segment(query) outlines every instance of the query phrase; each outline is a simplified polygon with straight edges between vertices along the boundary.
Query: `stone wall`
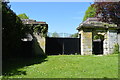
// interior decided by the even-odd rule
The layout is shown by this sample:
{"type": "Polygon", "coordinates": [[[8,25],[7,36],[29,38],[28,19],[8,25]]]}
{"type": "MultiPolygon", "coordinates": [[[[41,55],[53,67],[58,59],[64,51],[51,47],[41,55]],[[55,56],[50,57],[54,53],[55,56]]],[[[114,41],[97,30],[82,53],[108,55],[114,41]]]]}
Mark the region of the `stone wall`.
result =
{"type": "Polygon", "coordinates": [[[109,54],[108,51],[108,36],[106,32],[104,36],[103,47],[103,54],[105,55],[109,54]]]}
{"type": "Polygon", "coordinates": [[[34,46],[33,44],[34,53],[37,55],[44,55],[45,53],[45,47],[46,43],[44,42],[46,42],[44,37],[41,38],[39,35],[34,34],[34,46]]]}
{"type": "Polygon", "coordinates": [[[82,29],[81,32],[81,55],[92,55],[92,32],[88,30],[83,31],[82,29]]]}
{"type": "Polygon", "coordinates": [[[117,40],[118,35],[117,37],[117,31],[115,30],[108,30],[104,37],[105,37],[105,39],[103,44],[104,52],[103,50],[104,54],[104,55],[111,54],[114,52],[114,47],[116,43],[117,45],[118,39],[117,40]]]}
{"type": "Polygon", "coordinates": [[[108,36],[109,34],[108,38],[109,42],[108,41],[109,49],[108,47],[109,54],[112,54],[114,52],[115,44],[117,44],[118,40],[117,42],[117,31],[115,30],[111,30],[107,31],[109,32],[108,36]]]}
{"type": "Polygon", "coordinates": [[[38,35],[35,35],[35,37],[36,37],[38,42],[40,46],[44,52],[45,54],[45,38],[38,35]]]}
{"type": "Polygon", "coordinates": [[[119,53],[120,51],[120,32],[118,35],[118,39],[119,49],[119,53]]]}

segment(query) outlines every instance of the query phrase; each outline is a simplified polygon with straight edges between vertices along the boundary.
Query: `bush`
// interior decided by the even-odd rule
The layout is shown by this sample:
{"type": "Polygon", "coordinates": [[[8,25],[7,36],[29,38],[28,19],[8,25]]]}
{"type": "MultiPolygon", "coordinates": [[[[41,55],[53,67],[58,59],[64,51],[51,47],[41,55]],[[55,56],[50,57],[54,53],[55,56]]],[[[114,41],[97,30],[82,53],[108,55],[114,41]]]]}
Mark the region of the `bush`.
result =
{"type": "Polygon", "coordinates": [[[117,54],[119,53],[119,44],[118,43],[114,45],[114,52],[112,53],[117,54]]]}

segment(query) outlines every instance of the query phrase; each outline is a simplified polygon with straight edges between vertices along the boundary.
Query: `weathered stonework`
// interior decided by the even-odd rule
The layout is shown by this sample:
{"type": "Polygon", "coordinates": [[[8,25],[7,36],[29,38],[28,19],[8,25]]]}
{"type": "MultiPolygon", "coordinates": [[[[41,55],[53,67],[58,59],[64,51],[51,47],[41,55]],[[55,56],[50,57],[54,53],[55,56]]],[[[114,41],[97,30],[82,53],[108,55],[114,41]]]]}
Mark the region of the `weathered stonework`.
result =
{"type": "Polygon", "coordinates": [[[115,30],[108,30],[105,36],[103,47],[104,45],[103,49],[104,47],[104,49],[103,53],[104,51],[104,55],[111,54],[114,52],[114,48],[115,44],[119,43],[118,42],[117,37],[117,31],[115,30]]]}
{"type": "Polygon", "coordinates": [[[81,30],[81,55],[92,55],[92,32],[90,31],[85,31],[81,30]]]}
{"type": "Polygon", "coordinates": [[[108,32],[108,53],[111,54],[114,52],[114,47],[116,43],[117,45],[117,31],[115,30],[108,30],[107,34],[108,32]]]}
{"type": "Polygon", "coordinates": [[[105,35],[104,35],[103,48],[103,54],[105,55],[109,54],[108,51],[108,38],[107,31],[105,35]]]}
{"type": "Polygon", "coordinates": [[[45,38],[44,37],[40,38],[42,37],[38,35],[35,35],[35,36],[37,39],[40,46],[44,52],[45,54],[45,38]]]}
{"type": "Polygon", "coordinates": [[[119,53],[120,51],[120,32],[118,35],[118,39],[119,49],[119,53]]]}
{"type": "MultiPolygon", "coordinates": [[[[114,52],[115,44],[116,44],[118,43],[120,47],[120,32],[118,35],[117,31],[118,29],[117,25],[113,24],[104,23],[96,20],[98,19],[96,18],[88,18],[85,22],[81,23],[79,27],[76,29],[80,32],[78,33],[81,34],[81,55],[92,55],[93,50],[92,45],[93,47],[93,35],[98,34],[102,34],[104,36],[103,47],[103,54],[105,55],[112,54],[114,52]]],[[[120,48],[119,46],[119,50],[120,52],[120,48]]]]}

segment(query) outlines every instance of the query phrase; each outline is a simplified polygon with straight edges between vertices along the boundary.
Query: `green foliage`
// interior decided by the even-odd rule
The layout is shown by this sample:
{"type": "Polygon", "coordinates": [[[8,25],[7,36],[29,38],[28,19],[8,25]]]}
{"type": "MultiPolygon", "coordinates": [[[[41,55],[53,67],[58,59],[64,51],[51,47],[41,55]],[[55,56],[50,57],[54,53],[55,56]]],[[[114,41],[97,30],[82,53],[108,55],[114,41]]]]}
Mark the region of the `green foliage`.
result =
{"type": "Polygon", "coordinates": [[[21,38],[24,36],[25,32],[24,27],[25,29],[25,25],[23,25],[21,20],[20,19],[10,8],[7,4],[8,3],[3,2],[2,5],[2,44],[3,42],[2,46],[3,44],[2,48],[3,52],[2,50],[4,58],[7,54],[8,55],[11,56],[16,55],[19,53],[15,51],[21,50],[20,49],[21,45],[21,38]]]}
{"type": "Polygon", "coordinates": [[[69,37],[77,38],[78,37],[78,33],[74,33],[76,34],[73,34],[69,37]]]}
{"type": "Polygon", "coordinates": [[[42,37],[46,37],[47,36],[48,26],[47,25],[43,25],[39,24],[35,26],[34,25],[33,31],[34,29],[34,32],[41,34],[42,37]]]}
{"type": "Polygon", "coordinates": [[[24,12],[23,14],[19,14],[18,17],[22,19],[29,19],[29,18],[24,12]]]}
{"type": "Polygon", "coordinates": [[[118,43],[114,45],[114,52],[112,53],[117,54],[119,53],[119,44],[118,43]]]}
{"type": "Polygon", "coordinates": [[[23,32],[33,34],[33,31],[32,26],[34,25],[24,25],[23,29],[24,27],[23,32]]]}
{"type": "Polygon", "coordinates": [[[95,35],[93,39],[95,40],[98,39],[104,40],[104,36],[100,34],[96,34],[98,35],[95,35]]]}
{"type": "Polygon", "coordinates": [[[88,7],[88,8],[85,13],[83,20],[84,22],[87,18],[91,17],[95,17],[96,12],[94,11],[96,11],[94,7],[92,6],[88,7]]]}
{"type": "Polygon", "coordinates": [[[102,2],[100,1],[99,3],[99,0],[95,0],[97,1],[92,5],[95,7],[96,11],[96,15],[99,19],[99,20],[103,22],[109,23],[112,24],[110,23],[114,24],[113,23],[118,25],[119,27],[120,23],[120,1],[113,2],[109,2],[106,0],[102,2]]]}
{"type": "Polygon", "coordinates": [[[38,25],[34,26],[33,30],[34,28],[34,32],[39,32],[40,34],[41,30],[41,25],[38,25]]]}
{"type": "Polygon", "coordinates": [[[53,32],[55,33],[52,33],[52,37],[59,37],[59,34],[57,32],[53,32]]]}

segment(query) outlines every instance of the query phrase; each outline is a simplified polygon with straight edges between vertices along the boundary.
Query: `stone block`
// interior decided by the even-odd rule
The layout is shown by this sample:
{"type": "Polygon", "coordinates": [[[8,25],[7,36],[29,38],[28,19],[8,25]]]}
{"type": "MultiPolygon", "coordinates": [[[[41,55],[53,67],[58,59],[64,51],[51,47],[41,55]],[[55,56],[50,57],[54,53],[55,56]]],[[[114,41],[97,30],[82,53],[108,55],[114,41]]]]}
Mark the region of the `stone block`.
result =
{"type": "Polygon", "coordinates": [[[91,55],[92,53],[92,32],[85,32],[81,31],[81,55],[91,55]]]}

